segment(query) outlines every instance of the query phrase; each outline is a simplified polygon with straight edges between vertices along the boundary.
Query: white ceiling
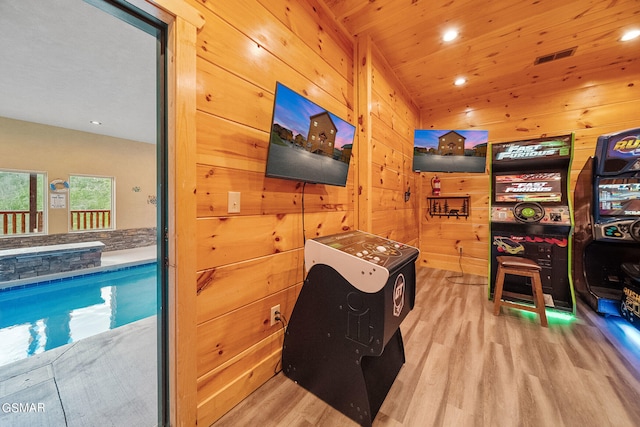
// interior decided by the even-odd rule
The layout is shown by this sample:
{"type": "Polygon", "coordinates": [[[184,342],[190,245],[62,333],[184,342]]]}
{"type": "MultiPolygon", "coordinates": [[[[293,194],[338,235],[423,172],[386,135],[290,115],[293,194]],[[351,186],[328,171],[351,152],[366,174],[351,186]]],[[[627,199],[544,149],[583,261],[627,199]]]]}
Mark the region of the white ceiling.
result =
{"type": "Polygon", "coordinates": [[[15,1],[1,0],[0,8],[0,116],[10,118],[149,143],[156,143],[156,38],[80,0],[54,0],[50,3],[39,0],[23,0],[15,1]],[[89,123],[94,120],[101,122],[99,126],[89,123]]]}

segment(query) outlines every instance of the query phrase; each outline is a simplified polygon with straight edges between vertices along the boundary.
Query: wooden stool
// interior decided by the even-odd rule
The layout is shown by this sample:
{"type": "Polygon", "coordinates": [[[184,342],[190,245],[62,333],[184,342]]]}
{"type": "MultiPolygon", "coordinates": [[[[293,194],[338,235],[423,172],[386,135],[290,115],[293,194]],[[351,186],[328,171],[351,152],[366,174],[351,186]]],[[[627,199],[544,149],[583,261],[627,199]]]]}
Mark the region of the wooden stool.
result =
{"type": "Polygon", "coordinates": [[[506,306],[532,312],[538,313],[540,320],[542,326],[547,327],[547,322],[540,272],[541,268],[535,261],[525,258],[514,256],[498,256],[496,259],[498,263],[498,267],[494,295],[494,315],[499,315],[501,306],[506,306]],[[532,291],[534,307],[502,300],[502,295],[505,277],[506,274],[529,277],[532,283],[532,291]]]}

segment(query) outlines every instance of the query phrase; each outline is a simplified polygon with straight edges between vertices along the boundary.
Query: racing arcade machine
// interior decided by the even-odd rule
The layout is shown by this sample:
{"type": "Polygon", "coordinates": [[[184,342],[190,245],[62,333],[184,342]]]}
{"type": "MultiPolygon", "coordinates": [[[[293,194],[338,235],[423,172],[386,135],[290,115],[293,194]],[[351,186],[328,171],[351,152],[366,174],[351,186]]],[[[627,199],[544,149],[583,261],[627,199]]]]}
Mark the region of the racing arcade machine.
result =
{"type": "Polygon", "coordinates": [[[636,271],[640,258],[640,128],[598,136],[595,155],[587,161],[578,178],[574,197],[576,208],[576,229],[573,246],[574,258],[573,275],[577,292],[597,313],[618,315],[622,313],[629,321],[639,314],[632,314],[638,310],[638,304],[627,304],[630,295],[637,295],[638,279],[636,271]]]}
{"type": "MultiPolygon", "coordinates": [[[[568,196],[569,174],[572,156],[573,134],[555,137],[549,137],[513,142],[492,144],[492,159],[491,168],[492,186],[491,209],[491,267],[489,281],[489,297],[492,298],[495,286],[498,256],[519,256],[535,261],[541,268],[541,277],[545,306],[568,312],[575,313],[575,300],[570,276],[569,251],[569,240],[573,225],[568,196]]],[[[533,303],[531,287],[526,277],[506,276],[502,299],[518,303],[533,303]]]]}
{"type": "Polygon", "coordinates": [[[293,311],[286,331],[282,356],[282,367],[285,375],[336,409],[363,426],[370,426],[405,360],[400,324],[413,307],[415,299],[415,262],[419,253],[416,248],[359,231],[345,233],[308,240],[305,245],[305,263],[308,273],[293,311]]]}

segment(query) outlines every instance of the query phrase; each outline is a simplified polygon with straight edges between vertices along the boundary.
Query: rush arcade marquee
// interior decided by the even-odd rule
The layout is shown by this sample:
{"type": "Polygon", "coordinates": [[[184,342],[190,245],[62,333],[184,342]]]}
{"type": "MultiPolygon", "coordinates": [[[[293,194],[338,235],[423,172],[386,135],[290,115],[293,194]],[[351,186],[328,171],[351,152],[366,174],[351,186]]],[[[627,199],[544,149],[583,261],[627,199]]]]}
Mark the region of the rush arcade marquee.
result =
{"type": "MultiPolygon", "coordinates": [[[[497,256],[517,256],[534,260],[541,268],[541,279],[546,307],[575,314],[575,298],[570,275],[570,238],[573,226],[572,212],[568,196],[569,174],[573,150],[573,134],[561,136],[492,144],[491,175],[492,190],[491,195],[490,249],[489,298],[493,295],[497,269],[497,256]]],[[[508,275],[505,279],[503,299],[519,303],[532,303],[532,290],[527,278],[508,275]]]]}
{"type": "Polygon", "coordinates": [[[622,315],[637,325],[640,321],[639,302],[640,288],[638,274],[640,259],[640,127],[599,136],[597,141],[595,155],[588,159],[578,177],[574,197],[576,208],[576,230],[574,236],[574,272],[576,291],[597,313],[605,314],[622,315]]]}

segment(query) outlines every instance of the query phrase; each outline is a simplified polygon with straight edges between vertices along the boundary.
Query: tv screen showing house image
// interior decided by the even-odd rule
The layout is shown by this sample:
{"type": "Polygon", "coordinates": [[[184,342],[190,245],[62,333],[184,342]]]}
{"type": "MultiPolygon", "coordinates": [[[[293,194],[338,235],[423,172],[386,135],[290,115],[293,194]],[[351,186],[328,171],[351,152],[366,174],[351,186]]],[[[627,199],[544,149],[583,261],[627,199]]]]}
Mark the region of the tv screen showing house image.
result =
{"type": "Polygon", "coordinates": [[[355,131],[354,126],[281,84],[277,82],[265,176],[294,180],[302,182],[342,186],[346,185],[355,131]]]}
{"type": "Polygon", "coordinates": [[[433,130],[415,130],[414,137],[413,170],[417,172],[451,172],[484,173],[486,168],[486,159],[488,139],[488,131],[482,130],[433,130]]]}

